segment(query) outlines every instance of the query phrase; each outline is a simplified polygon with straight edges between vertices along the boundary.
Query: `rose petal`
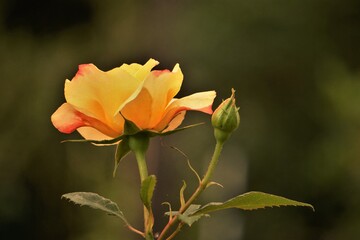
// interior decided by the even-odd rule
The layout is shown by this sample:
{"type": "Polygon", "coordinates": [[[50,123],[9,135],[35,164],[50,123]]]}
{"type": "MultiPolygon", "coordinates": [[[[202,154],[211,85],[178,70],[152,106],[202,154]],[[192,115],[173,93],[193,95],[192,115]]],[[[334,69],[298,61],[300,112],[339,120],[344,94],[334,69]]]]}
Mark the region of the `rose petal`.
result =
{"type": "MultiPolygon", "coordinates": [[[[193,94],[180,99],[174,99],[169,105],[166,109],[165,113],[161,121],[153,128],[161,132],[163,129],[168,127],[170,122],[175,118],[176,114],[182,111],[192,110],[196,111],[200,111],[208,114],[212,114],[212,104],[214,99],[216,95],[216,91],[209,91],[203,92],[193,94]]],[[[179,125],[182,123],[180,121],[179,125]]]]}
{"type": "Polygon", "coordinates": [[[129,65],[127,64],[123,64],[120,68],[126,71],[131,75],[142,81],[147,77],[153,67],[159,64],[159,62],[153,59],[149,59],[144,65],[142,65],[135,63],[129,65]]]}
{"type": "Polygon", "coordinates": [[[67,80],[65,84],[65,98],[74,108],[88,116],[95,118],[121,133],[122,129],[122,121],[118,121],[121,117],[117,114],[121,108],[136,97],[139,93],[141,91],[144,78],[150,73],[151,68],[155,66],[158,62],[154,60],[149,60],[144,66],[130,65],[124,65],[118,68],[113,69],[107,72],[102,71],[92,64],[79,65],[79,70],[75,77],[71,81],[67,80]]]}
{"type": "Polygon", "coordinates": [[[149,93],[147,89],[143,88],[142,90],[133,101],[129,102],[121,111],[121,114],[127,119],[135,123],[135,125],[141,129],[147,129],[149,125],[149,121],[151,116],[151,112],[152,98],[149,93]]]}
{"type": "Polygon", "coordinates": [[[161,132],[164,132],[171,131],[175,129],[179,126],[180,126],[185,117],[186,113],[186,111],[182,111],[178,113],[170,122],[166,128],[161,132]]]}
{"type": "Polygon", "coordinates": [[[155,131],[170,131],[176,129],[182,122],[188,109],[211,114],[213,101],[216,95],[215,91],[201,92],[179,99],[173,97],[179,92],[183,79],[183,75],[177,63],[171,72],[167,70],[150,70],[159,63],[155,59],[150,59],[144,65],[136,64],[124,64],[105,73],[92,64],[81,64],[77,73],[73,79],[65,81],[65,97],[68,102],[64,104],[52,115],[52,122],[61,132],[70,133],[77,129],[85,139],[94,140],[103,140],[115,138],[123,134],[124,117],[135,123],[140,129],[155,131]]]}
{"type": "Polygon", "coordinates": [[[82,118],[80,116],[79,112],[74,109],[70,104],[66,103],[64,103],[52,114],[51,119],[51,120],[53,124],[60,132],[69,134],[70,133],[71,133],[79,127],[84,126],[86,125],[82,118]]]}
{"type": "Polygon", "coordinates": [[[81,127],[76,130],[84,137],[84,139],[92,140],[96,140],[98,141],[112,139],[113,137],[108,136],[95,129],[91,127],[81,127]]]}
{"type": "Polygon", "coordinates": [[[178,65],[176,65],[173,72],[166,70],[161,71],[157,70],[152,72],[145,80],[142,90],[133,101],[129,102],[121,111],[125,118],[129,119],[142,129],[151,129],[158,124],[164,114],[165,109],[173,97],[177,94],[180,89],[183,78],[183,75],[178,65]]]}
{"type": "Polygon", "coordinates": [[[81,127],[90,126],[96,129],[103,134],[108,136],[110,138],[118,137],[119,133],[117,132],[98,120],[88,116],[78,111],[71,105],[66,102],[59,107],[51,117],[51,120],[54,126],[61,132],[69,134],[81,127]]]}
{"type": "Polygon", "coordinates": [[[151,115],[149,120],[149,124],[148,128],[152,128],[158,124],[163,116],[166,108],[175,95],[178,93],[181,87],[183,79],[183,75],[180,68],[178,64],[174,68],[173,73],[167,70],[161,71],[153,71],[148,77],[145,81],[144,86],[150,94],[152,99],[151,106],[151,115]]]}

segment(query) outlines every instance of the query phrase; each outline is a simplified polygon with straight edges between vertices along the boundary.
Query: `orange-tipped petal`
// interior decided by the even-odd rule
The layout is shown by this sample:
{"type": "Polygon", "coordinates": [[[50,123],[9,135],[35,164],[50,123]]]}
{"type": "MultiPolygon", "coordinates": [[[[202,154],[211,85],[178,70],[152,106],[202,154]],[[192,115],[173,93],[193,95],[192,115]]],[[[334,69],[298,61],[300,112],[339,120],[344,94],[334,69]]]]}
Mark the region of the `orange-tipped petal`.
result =
{"type": "MultiPolygon", "coordinates": [[[[212,114],[212,107],[213,101],[216,95],[216,91],[209,91],[203,92],[193,94],[180,99],[174,99],[169,105],[166,109],[165,113],[162,119],[158,125],[154,129],[161,131],[169,126],[170,122],[174,119],[179,112],[191,110],[203,112],[208,114],[212,114]]],[[[180,121],[179,125],[182,123],[180,121]]]]}
{"type": "MultiPolygon", "coordinates": [[[[93,127],[103,134],[111,138],[115,137],[119,135],[116,131],[100,121],[94,118],[88,116],[78,111],[71,105],[66,102],[59,107],[51,117],[51,120],[54,126],[61,132],[69,134],[79,128],[87,126],[93,127]]],[[[89,137],[85,139],[90,139],[89,137]]]]}
{"type": "Polygon", "coordinates": [[[79,127],[85,126],[86,124],[82,118],[81,119],[81,114],[73,108],[70,104],[66,103],[63,103],[53,114],[52,113],[51,120],[53,124],[60,132],[69,134],[70,133],[71,133],[79,127]]]}

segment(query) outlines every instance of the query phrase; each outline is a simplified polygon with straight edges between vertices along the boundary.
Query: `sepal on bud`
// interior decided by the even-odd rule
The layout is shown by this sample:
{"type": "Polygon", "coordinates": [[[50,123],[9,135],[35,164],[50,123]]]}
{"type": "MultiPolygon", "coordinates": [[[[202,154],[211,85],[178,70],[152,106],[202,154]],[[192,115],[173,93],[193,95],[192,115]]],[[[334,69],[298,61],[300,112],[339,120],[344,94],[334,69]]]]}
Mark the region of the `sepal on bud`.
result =
{"type": "Polygon", "coordinates": [[[231,97],[223,101],[219,106],[214,112],[211,119],[213,127],[214,127],[214,134],[217,141],[221,141],[222,142],[226,141],[233,131],[237,129],[240,123],[240,116],[238,111],[239,109],[240,108],[236,107],[235,100],[235,91],[233,88],[231,97]]]}

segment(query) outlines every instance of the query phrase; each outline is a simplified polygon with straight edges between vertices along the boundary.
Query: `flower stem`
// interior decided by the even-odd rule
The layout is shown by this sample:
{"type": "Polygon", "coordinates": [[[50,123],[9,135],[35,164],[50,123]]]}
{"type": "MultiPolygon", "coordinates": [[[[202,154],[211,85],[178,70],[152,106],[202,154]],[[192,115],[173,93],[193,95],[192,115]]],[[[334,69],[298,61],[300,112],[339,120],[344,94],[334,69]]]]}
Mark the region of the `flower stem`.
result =
{"type": "Polygon", "coordinates": [[[217,141],[212,158],[210,162],[206,173],[202,180],[200,185],[202,184],[206,185],[204,186],[206,189],[207,184],[209,183],[211,178],[218,163],[219,158],[224,144],[224,141],[217,141]]]}
{"type": "Polygon", "coordinates": [[[148,173],[147,164],[145,158],[145,153],[144,153],[140,151],[136,151],[135,154],[136,159],[137,161],[139,172],[141,182],[147,178],[148,177],[148,173]]]}
{"type": "Polygon", "coordinates": [[[148,148],[149,142],[149,137],[143,134],[135,134],[137,135],[133,135],[129,136],[128,145],[129,143],[129,148],[134,152],[136,157],[139,170],[140,178],[141,182],[146,178],[148,177],[148,173],[147,164],[145,159],[145,155],[148,148]]]}
{"type": "MultiPolygon", "coordinates": [[[[134,153],[136,157],[139,170],[140,177],[141,183],[148,177],[148,171],[144,152],[139,151],[134,153]]],[[[152,214],[144,205],[143,207],[144,221],[144,225],[145,239],[148,240],[152,240],[152,225],[153,224],[149,225],[150,214],[151,216],[152,214]]]]}
{"type": "MultiPolygon", "coordinates": [[[[182,207],[178,211],[180,215],[181,214],[185,212],[189,207],[199,196],[207,187],[213,174],[218,162],[223,146],[225,141],[217,141],[216,144],[212,158],[208,166],[208,168],[206,172],[199,185],[195,191],[182,207]]],[[[157,240],[163,240],[167,234],[170,229],[178,222],[178,215],[177,215],[172,218],[169,221],[162,231],[157,240]]],[[[183,224],[180,223],[177,229],[167,238],[166,239],[168,240],[173,239],[173,238],[180,230],[183,224]]]]}
{"type": "MultiPolygon", "coordinates": [[[[149,143],[149,137],[145,135],[141,134],[137,134],[129,137],[129,146],[131,150],[135,153],[135,156],[137,161],[139,172],[141,183],[142,184],[144,180],[148,177],[148,170],[145,156],[149,143]]],[[[144,236],[146,240],[152,240],[153,238],[152,230],[153,222],[153,218],[151,209],[147,209],[144,205],[144,236]]]]}

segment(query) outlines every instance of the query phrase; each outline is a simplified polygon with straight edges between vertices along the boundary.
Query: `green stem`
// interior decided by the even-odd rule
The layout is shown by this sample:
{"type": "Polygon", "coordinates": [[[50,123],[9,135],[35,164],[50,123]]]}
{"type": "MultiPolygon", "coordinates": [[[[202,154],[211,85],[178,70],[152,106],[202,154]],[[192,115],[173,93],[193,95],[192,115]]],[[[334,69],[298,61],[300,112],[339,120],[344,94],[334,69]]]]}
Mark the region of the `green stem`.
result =
{"type": "MultiPolygon", "coordinates": [[[[149,137],[143,134],[136,134],[129,137],[129,147],[135,154],[138,166],[141,183],[148,177],[148,170],[145,156],[148,148],[149,142],[149,137]]],[[[153,223],[150,223],[150,218],[152,219],[153,218],[151,208],[149,211],[144,205],[144,225],[145,239],[147,240],[151,240],[153,239],[152,228],[153,223]]]]}
{"type": "Polygon", "coordinates": [[[137,151],[136,150],[135,155],[137,161],[140,177],[141,182],[145,180],[148,176],[148,170],[146,161],[145,157],[145,153],[141,151],[137,151]]]}
{"type": "MultiPolygon", "coordinates": [[[[136,151],[135,154],[137,161],[140,176],[141,184],[148,176],[148,172],[147,165],[145,157],[145,152],[141,151],[136,151]]],[[[145,206],[143,206],[144,224],[145,239],[148,240],[152,240],[152,232],[151,225],[147,224],[149,223],[150,216],[151,214],[149,211],[145,206]]]]}
{"type": "Polygon", "coordinates": [[[145,158],[146,152],[148,148],[149,142],[149,137],[144,134],[135,134],[137,135],[133,135],[129,136],[129,140],[128,141],[129,147],[135,154],[137,161],[141,182],[147,177],[148,177],[148,173],[147,164],[145,158]]]}
{"type": "MultiPolygon", "coordinates": [[[[208,185],[216,167],[223,147],[225,141],[217,141],[212,158],[210,162],[207,170],[198,187],[192,195],[180,209],[178,212],[181,214],[185,212],[189,207],[199,196],[206,188],[208,185]]],[[[166,226],[164,228],[159,236],[157,240],[161,240],[165,239],[165,237],[170,229],[178,222],[178,215],[177,215],[170,219],[170,220],[166,226]]],[[[168,240],[172,239],[180,230],[182,224],[169,236],[168,240]]]]}
{"type": "Polygon", "coordinates": [[[206,187],[208,183],[209,183],[211,178],[218,163],[219,158],[224,144],[224,141],[217,141],[212,158],[210,163],[209,164],[207,171],[201,182],[201,184],[202,184],[206,185],[203,187],[206,187]]]}

